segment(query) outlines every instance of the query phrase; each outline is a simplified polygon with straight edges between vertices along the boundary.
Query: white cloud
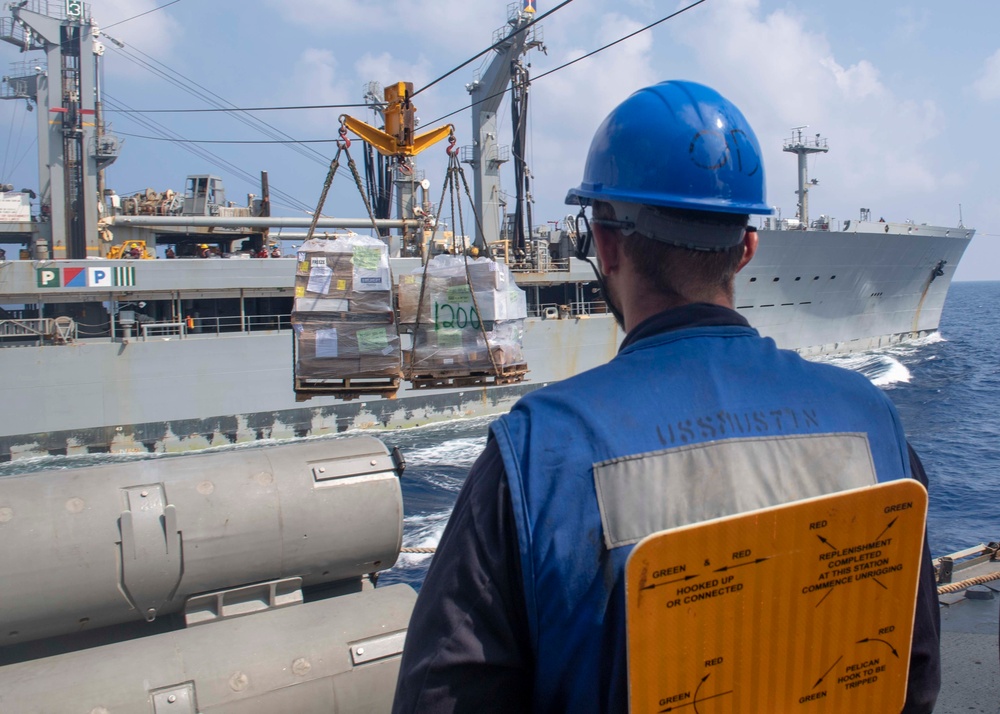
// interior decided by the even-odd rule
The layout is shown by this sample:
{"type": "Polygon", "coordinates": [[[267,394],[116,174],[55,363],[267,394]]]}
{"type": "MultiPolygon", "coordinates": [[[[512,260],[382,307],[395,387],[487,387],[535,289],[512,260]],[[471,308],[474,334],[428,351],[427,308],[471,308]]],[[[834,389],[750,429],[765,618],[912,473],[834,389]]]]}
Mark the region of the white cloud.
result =
{"type": "MultiPolygon", "coordinates": [[[[653,65],[653,38],[648,32],[643,34],[540,80],[533,88],[531,157],[537,203],[545,213],[541,220],[554,220],[561,217],[566,190],[580,182],[586,157],[593,134],[610,111],[631,93],[660,79],[653,65]]],[[[581,12],[575,22],[567,23],[562,36],[552,43],[553,48],[544,63],[546,67],[556,67],[641,28],[644,24],[618,13],[592,14],[581,12]]],[[[600,4],[590,3],[596,9],[600,4]]]]}
{"type": "Polygon", "coordinates": [[[994,101],[1000,98],[1000,50],[996,50],[985,62],[978,78],[973,84],[972,87],[976,95],[983,101],[994,101]]]}
{"type": "MultiPolygon", "coordinates": [[[[102,0],[100,6],[92,10],[99,27],[106,28],[107,34],[124,43],[126,53],[136,55],[136,50],[161,60],[169,58],[182,33],[180,24],[173,18],[168,8],[153,12],[161,3],[154,0],[102,0]]],[[[110,72],[121,74],[135,74],[143,71],[135,64],[128,62],[107,63],[110,72]]],[[[101,41],[111,50],[116,49],[113,43],[104,36],[101,41]]],[[[149,58],[139,55],[139,59],[148,62],[149,58]]]]}
{"type": "Polygon", "coordinates": [[[841,66],[831,57],[820,58],[820,66],[830,72],[834,79],[843,99],[850,101],[862,100],[871,97],[877,97],[884,94],[884,88],[879,81],[878,72],[870,62],[863,60],[852,66],[845,68],[841,66]]]}
{"type": "MultiPolygon", "coordinates": [[[[810,162],[810,176],[820,178],[820,188],[813,193],[813,211],[836,212],[847,218],[853,215],[859,202],[911,193],[924,195],[936,191],[945,172],[933,157],[930,143],[943,132],[946,119],[934,100],[902,98],[886,86],[874,61],[862,58],[848,65],[840,61],[825,34],[811,30],[808,20],[783,9],[764,14],[757,0],[731,0],[712,5],[712,12],[699,18],[674,35],[695,53],[705,82],[714,86],[743,109],[756,131],[766,157],[775,157],[774,149],[788,134],[788,127],[806,125],[829,139],[830,156],[816,155],[810,162]]],[[[791,157],[785,161],[768,160],[768,171],[771,202],[784,205],[786,215],[792,215],[797,166],[791,157]]]]}
{"type": "Polygon", "coordinates": [[[372,38],[372,45],[389,44],[397,51],[406,46],[415,48],[428,44],[438,49],[455,48],[457,55],[478,51],[488,44],[485,40],[504,23],[503,9],[507,6],[492,0],[466,0],[462,2],[444,2],[440,0],[383,0],[373,3],[339,0],[265,0],[275,14],[284,21],[298,25],[309,33],[321,33],[333,42],[364,36],[372,38]]]}

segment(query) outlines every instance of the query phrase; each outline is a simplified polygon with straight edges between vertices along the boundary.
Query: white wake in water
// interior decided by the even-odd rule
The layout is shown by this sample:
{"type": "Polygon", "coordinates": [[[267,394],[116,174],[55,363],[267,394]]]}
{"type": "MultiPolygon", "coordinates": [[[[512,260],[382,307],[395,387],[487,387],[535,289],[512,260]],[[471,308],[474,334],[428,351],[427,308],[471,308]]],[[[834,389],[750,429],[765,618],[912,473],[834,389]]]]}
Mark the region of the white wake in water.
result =
{"type": "MultiPolygon", "coordinates": [[[[857,372],[869,379],[874,385],[884,388],[899,384],[905,384],[911,382],[912,374],[904,362],[909,361],[926,346],[947,341],[938,332],[922,338],[911,340],[889,347],[864,352],[845,355],[836,355],[814,358],[816,362],[837,366],[857,372]]],[[[933,354],[926,359],[935,359],[933,354]]]]}
{"type": "Polygon", "coordinates": [[[458,467],[470,467],[478,457],[486,445],[486,435],[479,437],[471,437],[455,439],[431,446],[409,449],[403,452],[408,466],[424,466],[440,464],[445,464],[458,467]]]}
{"type": "MultiPolygon", "coordinates": [[[[438,512],[414,516],[407,516],[404,520],[404,535],[403,544],[404,548],[436,548],[439,543],[450,516],[452,509],[446,509],[438,512]]],[[[430,553],[401,553],[394,568],[403,569],[424,563],[434,554],[430,553]]]]}

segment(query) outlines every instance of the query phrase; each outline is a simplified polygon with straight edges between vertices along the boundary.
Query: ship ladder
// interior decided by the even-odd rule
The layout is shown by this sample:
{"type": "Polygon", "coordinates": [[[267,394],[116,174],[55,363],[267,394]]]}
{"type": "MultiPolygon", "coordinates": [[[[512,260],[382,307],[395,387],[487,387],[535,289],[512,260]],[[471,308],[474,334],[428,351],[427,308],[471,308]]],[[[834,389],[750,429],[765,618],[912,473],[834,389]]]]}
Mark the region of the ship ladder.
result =
{"type": "MultiPolygon", "coordinates": [[[[490,369],[441,368],[414,365],[414,361],[419,341],[426,336],[420,329],[421,316],[427,295],[428,271],[431,256],[429,247],[423,256],[424,266],[413,334],[413,342],[410,352],[404,352],[405,377],[415,389],[428,389],[473,386],[508,385],[523,381],[528,371],[526,363],[502,365],[498,361],[484,321],[479,319],[479,329],[484,340],[490,363],[490,369]]],[[[482,226],[459,158],[454,133],[449,138],[446,150],[449,160],[438,207],[439,217],[444,206],[446,192],[449,198],[453,230],[452,250],[457,256],[460,252],[465,261],[466,279],[475,312],[481,316],[479,304],[472,286],[472,278],[469,266],[469,251],[458,244],[457,235],[465,236],[461,194],[459,190],[459,181],[469,202],[479,235],[483,235],[482,226]]],[[[435,221],[432,235],[428,246],[433,246],[440,221],[435,221]]],[[[489,245],[485,244],[485,257],[493,259],[489,245]]]]}

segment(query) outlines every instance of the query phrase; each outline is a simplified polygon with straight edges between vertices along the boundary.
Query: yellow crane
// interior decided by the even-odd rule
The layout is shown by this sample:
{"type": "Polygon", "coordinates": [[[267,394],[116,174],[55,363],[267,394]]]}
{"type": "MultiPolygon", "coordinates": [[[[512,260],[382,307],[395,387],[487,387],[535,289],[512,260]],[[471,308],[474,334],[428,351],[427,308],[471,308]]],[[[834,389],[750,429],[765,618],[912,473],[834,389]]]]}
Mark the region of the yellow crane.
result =
{"type": "Polygon", "coordinates": [[[414,134],[416,108],[412,102],[413,84],[409,82],[398,82],[384,88],[384,98],[387,104],[384,110],[385,131],[378,129],[348,115],[340,116],[343,125],[369,143],[381,154],[402,159],[414,156],[429,147],[447,137],[453,132],[453,126],[449,124],[420,134],[414,134]]]}

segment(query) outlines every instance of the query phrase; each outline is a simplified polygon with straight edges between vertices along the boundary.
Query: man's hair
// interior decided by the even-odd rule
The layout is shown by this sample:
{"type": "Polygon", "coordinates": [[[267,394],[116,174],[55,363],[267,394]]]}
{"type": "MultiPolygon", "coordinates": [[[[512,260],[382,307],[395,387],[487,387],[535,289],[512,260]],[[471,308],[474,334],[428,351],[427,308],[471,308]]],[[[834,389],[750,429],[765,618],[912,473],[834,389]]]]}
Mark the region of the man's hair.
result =
{"type": "MultiPolygon", "coordinates": [[[[697,250],[673,245],[638,232],[620,237],[625,254],[633,264],[639,275],[647,281],[653,290],[669,298],[686,302],[700,302],[708,300],[721,289],[732,301],[734,293],[734,276],[744,253],[743,241],[734,246],[720,251],[697,250]]],[[[711,230],[711,225],[747,223],[748,216],[723,214],[657,207],[656,210],[676,220],[689,222],[694,229],[711,230]]],[[[616,219],[615,210],[608,202],[594,201],[593,214],[596,219],[616,219]]]]}

